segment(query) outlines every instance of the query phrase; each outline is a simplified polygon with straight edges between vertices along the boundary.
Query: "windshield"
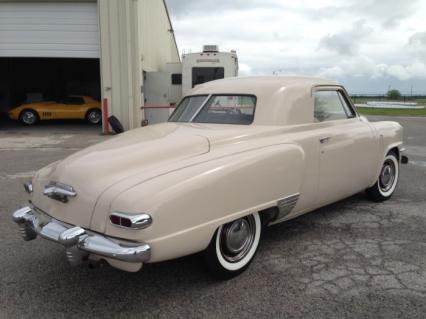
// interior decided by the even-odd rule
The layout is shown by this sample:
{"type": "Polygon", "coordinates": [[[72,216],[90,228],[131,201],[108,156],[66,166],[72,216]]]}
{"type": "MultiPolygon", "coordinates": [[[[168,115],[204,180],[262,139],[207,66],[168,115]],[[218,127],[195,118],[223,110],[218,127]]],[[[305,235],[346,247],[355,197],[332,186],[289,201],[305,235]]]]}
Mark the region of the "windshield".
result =
{"type": "Polygon", "coordinates": [[[184,98],[175,111],[169,118],[169,122],[188,122],[203,123],[226,124],[236,124],[247,125],[253,123],[256,101],[256,97],[249,95],[212,95],[210,96],[204,95],[198,96],[189,96],[184,98]]]}

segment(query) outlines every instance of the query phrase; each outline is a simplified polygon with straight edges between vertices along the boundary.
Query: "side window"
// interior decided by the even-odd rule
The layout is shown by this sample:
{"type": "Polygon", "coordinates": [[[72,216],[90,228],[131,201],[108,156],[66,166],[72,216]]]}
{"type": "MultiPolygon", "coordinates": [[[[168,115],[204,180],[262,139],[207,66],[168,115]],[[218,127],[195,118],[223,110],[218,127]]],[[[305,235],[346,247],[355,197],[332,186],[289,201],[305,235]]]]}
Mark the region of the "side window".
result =
{"type": "Polygon", "coordinates": [[[343,106],[348,117],[351,118],[355,117],[356,115],[354,111],[347,100],[347,99],[343,93],[339,91],[338,92],[339,96],[341,100],[343,106]]]}
{"type": "Polygon", "coordinates": [[[319,122],[337,120],[344,119],[354,116],[353,112],[339,91],[332,90],[328,91],[324,90],[325,91],[316,91],[314,94],[315,101],[314,102],[314,121],[319,122]]]}
{"type": "Polygon", "coordinates": [[[80,97],[66,97],[65,99],[64,97],[63,103],[69,105],[80,105],[84,104],[84,99],[80,97]]]}

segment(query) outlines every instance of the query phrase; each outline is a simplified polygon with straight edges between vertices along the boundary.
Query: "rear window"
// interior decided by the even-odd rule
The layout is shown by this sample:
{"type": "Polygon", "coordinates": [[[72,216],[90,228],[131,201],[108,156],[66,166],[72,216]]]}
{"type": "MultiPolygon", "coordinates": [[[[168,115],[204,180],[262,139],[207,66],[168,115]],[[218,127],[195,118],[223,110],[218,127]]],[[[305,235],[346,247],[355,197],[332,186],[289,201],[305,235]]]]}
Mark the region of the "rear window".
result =
{"type": "Polygon", "coordinates": [[[193,118],[197,113],[200,109],[208,97],[207,95],[201,95],[195,96],[185,97],[181,102],[176,109],[172,114],[169,119],[170,122],[191,122],[193,118]]]}
{"type": "Polygon", "coordinates": [[[256,103],[256,97],[251,95],[211,95],[210,97],[204,96],[190,96],[185,98],[179,105],[174,113],[170,117],[169,121],[174,122],[189,122],[202,123],[225,124],[234,124],[247,125],[253,123],[256,103]]]}
{"type": "Polygon", "coordinates": [[[201,123],[235,124],[250,124],[253,122],[256,99],[254,96],[224,95],[217,95],[210,98],[210,99],[195,118],[194,122],[201,123]]]}

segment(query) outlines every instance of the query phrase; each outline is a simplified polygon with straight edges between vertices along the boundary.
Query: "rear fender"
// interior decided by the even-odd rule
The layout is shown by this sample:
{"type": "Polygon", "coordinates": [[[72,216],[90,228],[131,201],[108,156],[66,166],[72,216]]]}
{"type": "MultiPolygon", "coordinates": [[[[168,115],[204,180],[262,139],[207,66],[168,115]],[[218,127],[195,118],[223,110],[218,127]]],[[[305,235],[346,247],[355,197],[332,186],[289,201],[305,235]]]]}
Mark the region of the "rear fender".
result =
{"type": "Polygon", "coordinates": [[[277,206],[278,201],[285,197],[299,192],[304,170],[304,153],[301,147],[293,144],[281,144],[256,149],[222,157],[166,174],[138,185],[124,192],[113,201],[111,211],[117,211],[135,213],[149,213],[154,220],[150,227],[139,231],[123,229],[107,223],[106,235],[147,243],[152,247],[152,262],[175,258],[204,250],[208,245],[215,231],[220,225],[264,209],[277,206]]]}

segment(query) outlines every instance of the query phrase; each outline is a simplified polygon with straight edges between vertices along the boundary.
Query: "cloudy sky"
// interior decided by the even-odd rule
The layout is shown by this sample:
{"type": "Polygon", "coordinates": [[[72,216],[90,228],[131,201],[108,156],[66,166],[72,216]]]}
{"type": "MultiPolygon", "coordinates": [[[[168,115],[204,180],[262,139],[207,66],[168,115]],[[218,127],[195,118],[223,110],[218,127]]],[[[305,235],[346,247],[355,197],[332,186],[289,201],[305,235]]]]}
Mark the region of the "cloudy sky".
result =
{"type": "Polygon", "coordinates": [[[426,0],[326,0],[322,1],[306,0],[167,0],[178,44],[180,50],[196,52],[205,44],[218,44],[221,50],[237,50],[240,63],[240,75],[273,74],[271,73],[313,75],[335,79],[346,85],[351,93],[382,93],[387,91],[389,86],[409,94],[413,86],[413,92],[426,94],[426,0]]]}

